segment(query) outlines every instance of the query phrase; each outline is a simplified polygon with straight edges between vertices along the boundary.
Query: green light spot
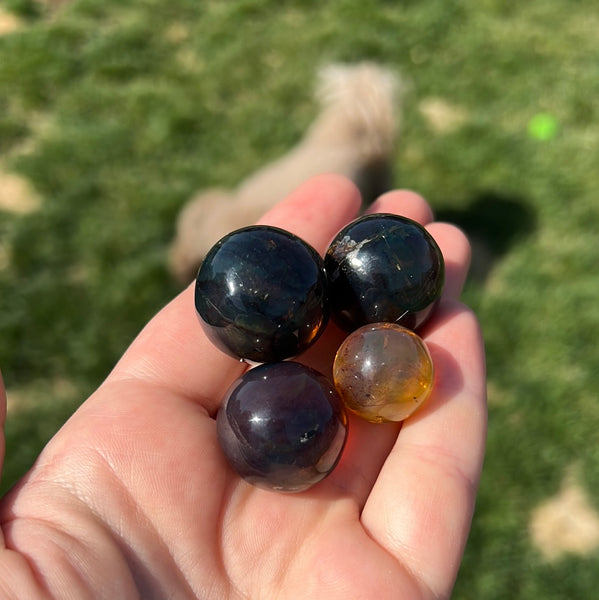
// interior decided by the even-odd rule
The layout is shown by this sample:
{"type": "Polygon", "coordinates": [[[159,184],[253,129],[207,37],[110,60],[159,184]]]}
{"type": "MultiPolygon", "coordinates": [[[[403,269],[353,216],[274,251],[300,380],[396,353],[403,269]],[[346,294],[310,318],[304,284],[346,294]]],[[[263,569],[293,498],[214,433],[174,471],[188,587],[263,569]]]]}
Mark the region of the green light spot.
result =
{"type": "Polygon", "coordinates": [[[547,113],[538,113],[532,117],[528,123],[527,129],[528,131],[528,135],[533,138],[542,141],[546,141],[556,137],[558,130],[558,122],[553,116],[547,113]]]}

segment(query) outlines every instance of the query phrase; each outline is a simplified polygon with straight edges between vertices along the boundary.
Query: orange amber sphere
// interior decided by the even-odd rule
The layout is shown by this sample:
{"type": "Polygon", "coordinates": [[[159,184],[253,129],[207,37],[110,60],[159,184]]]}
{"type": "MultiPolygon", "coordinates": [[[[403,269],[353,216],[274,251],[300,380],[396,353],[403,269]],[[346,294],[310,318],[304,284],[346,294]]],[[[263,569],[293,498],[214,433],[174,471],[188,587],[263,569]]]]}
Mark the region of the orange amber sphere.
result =
{"type": "Polygon", "coordinates": [[[334,383],[348,409],[369,421],[374,422],[403,421],[418,409],[431,393],[434,375],[432,359],[424,342],[419,336],[410,330],[393,323],[378,323],[361,327],[348,336],[340,347],[336,355],[333,368],[334,383]]]}

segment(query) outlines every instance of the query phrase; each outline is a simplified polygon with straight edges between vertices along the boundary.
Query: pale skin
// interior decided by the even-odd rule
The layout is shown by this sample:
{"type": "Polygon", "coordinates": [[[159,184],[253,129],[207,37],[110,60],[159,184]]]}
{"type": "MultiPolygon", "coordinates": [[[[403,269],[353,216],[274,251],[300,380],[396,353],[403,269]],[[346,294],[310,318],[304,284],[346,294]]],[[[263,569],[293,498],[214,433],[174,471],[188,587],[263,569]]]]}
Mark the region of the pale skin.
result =
{"type": "MultiPolygon", "coordinates": [[[[459,299],[468,269],[470,250],[466,237],[452,225],[434,222],[430,208],[419,195],[406,191],[392,191],[379,198],[369,211],[400,213],[425,224],[443,251],[448,275],[443,298],[433,320],[421,332],[430,349],[436,369],[434,392],[425,405],[403,424],[374,425],[351,416],[348,444],[334,473],[306,492],[285,495],[251,487],[229,468],[218,446],[214,418],[226,388],[248,367],[216,350],[202,333],[194,312],[192,285],[182,292],[146,326],[101,386],[86,401],[43,450],[32,469],[1,502],[0,598],[145,599],[296,599],[434,599],[450,597],[470,527],[484,451],[486,422],[484,346],[476,317],[459,299]]],[[[334,234],[357,215],[361,201],[354,185],[338,176],[328,175],[311,179],[263,217],[261,222],[289,229],[323,252],[334,234]]],[[[342,334],[332,326],[303,359],[327,373],[342,334]]],[[[4,422],[6,401],[3,390],[0,394],[4,422]]]]}

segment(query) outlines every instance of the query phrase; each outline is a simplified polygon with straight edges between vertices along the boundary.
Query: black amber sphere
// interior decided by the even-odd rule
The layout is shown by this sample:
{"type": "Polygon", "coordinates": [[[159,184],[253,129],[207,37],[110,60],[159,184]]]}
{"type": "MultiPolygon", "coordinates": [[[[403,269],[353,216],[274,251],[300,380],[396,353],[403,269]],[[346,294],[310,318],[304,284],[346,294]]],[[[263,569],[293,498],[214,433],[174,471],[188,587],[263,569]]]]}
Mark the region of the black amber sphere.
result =
{"type": "Polygon", "coordinates": [[[325,257],[325,265],[329,281],[331,316],[342,328],[351,331],[365,324],[381,322],[393,322],[413,330],[423,324],[430,315],[440,297],[444,281],[444,262],[440,249],[430,234],[420,224],[407,218],[390,214],[374,214],[356,219],[340,231],[330,245],[325,257]]]}
{"type": "Polygon", "coordinates": [[[286,231],[271,226],[252,226],[235,231],[222,238],[207,254],[198,272],[195,291],[195,306],[205,331],[215,345],[230,355],[256,362],[271,362],[296,356],[305,350],[319,337],[328,319],[327,287],[323,261],[314,249],[298,237],[286,231]]]}
{"type": "Polygon", "coordinates": [[[269,489],[293,492],[305,490],[328,475],[338,462],[347,437],[347,417],[339,396],[332,384],[320,373],[299,363],[289,361],[259,365],[247,372],[233,384],[226,395],[217,417],[217,432],[222,449],[230,464],[239,475],[254,485],[269,489]]]}

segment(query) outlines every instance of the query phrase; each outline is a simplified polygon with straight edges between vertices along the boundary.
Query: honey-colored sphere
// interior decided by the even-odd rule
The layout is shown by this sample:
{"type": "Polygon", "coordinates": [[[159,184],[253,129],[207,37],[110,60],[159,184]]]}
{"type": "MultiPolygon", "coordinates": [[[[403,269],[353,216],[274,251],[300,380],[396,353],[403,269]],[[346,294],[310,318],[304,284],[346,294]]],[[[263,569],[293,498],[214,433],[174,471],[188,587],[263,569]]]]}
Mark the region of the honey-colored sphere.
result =
{"type": "Polygon", "coordinates": [[[403,421],[419,408],[431,393],[434,375],[432,359],[426,345],[420,337],[412,331],[393,323],[378,323],[361,327],[348,336],[340,347],[336,355],[333,368],[334,383],[348,409],[371,422],[403,421]]]}

